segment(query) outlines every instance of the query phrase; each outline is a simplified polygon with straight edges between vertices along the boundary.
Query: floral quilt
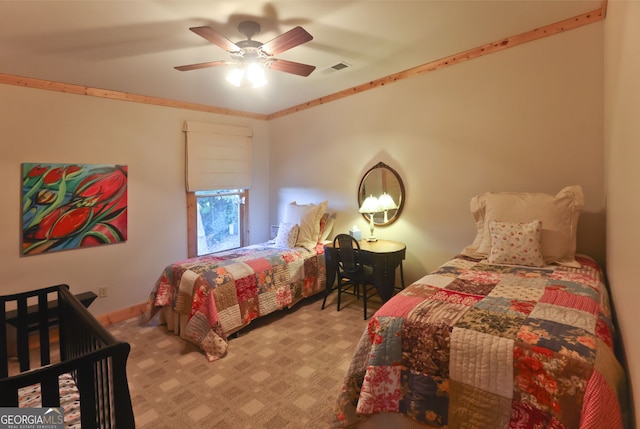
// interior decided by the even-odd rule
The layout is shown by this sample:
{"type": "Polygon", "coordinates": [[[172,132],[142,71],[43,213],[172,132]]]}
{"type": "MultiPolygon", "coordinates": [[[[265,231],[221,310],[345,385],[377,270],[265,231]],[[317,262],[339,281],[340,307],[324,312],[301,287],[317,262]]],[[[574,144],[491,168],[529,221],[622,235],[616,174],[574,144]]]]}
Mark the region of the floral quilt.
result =
{"type": "Polygon", "coordinates": [[[386,303],[371,319],[358,345],[337,401],[334,427],[348,427],[374,414],[386,412],[401,413],[430,427],[453,428],[622,428],[622,404],[624,399],[624,375],[613,351],[614,331],[608,297],[601,271],[593,259],[578,255],[579,268],[552,266],[537,268],[488,264],[483,261],[459,255],[416,282],[386,303]]]}
{"type": "Polygon", "coordinates": [[[201,346],[209,361],[215,361],[224,355],[228,347],[227,335],[250,323],[254,319],[293,305],[302,299],[325,290],[326,278],[323,246],[319,244],[313,252],[302,248],[278,248],[265,243],[185,260],[166,267],[152,290],[142,320],[149,321],[161,307],[170,306],[174,311],[187,317],[185,328],[181,335],[201,346]]]}
{"type": "MultiPolygon", "coordinates": [[[[64,425],[65,429],[81,429],[81,419],[80,396],[77,386],[71,374],[66,373],[59,376],[59,393],[60,405],[63,409],[64,415],[64,425]]],[[[18,396],[19,394],[18,403],[20,408],[38,408],[42,407],[42,393],[40,384],[36,384],[19,389],[18,396]]],[[[36,427],[36,425],[16,425],[12,427],[36,427]]]]}

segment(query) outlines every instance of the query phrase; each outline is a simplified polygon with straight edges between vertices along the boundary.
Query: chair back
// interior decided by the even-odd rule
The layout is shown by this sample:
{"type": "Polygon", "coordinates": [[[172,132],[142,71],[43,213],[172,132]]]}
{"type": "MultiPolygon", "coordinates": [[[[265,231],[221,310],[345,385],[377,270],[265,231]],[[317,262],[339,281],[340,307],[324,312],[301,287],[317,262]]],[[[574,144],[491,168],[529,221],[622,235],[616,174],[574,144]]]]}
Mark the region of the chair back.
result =
{"type": "Polygon", "coordinates": [[[360,247],[358,241],[349,234],[338,234],[334,239],[333,246],[337,251],[337,260],[339,268],[346,273],[359,273],[362,269],[362,264],[360,254],[360,247]]]}

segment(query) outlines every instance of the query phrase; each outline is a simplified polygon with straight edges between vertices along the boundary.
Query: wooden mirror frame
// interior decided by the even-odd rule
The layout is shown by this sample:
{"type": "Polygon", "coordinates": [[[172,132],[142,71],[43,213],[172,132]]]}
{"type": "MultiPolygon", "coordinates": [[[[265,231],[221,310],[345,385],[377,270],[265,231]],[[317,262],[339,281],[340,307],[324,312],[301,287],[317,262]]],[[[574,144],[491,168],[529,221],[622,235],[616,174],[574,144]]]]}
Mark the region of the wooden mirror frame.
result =
{"type": "MultiPolygon", "coordinates": [[[[398,219],[404,205],[405,197],[405,190],[403,182],[399,174],[392,168],[381,161],[365,173],[360,182],[358,190],[358,208],[362,206],[364,199],[371,194],[378,196],[384,192],[386,192],[391,195],[398,208],[387,211],[387,219],[385,222],[385,212],[375,213],[373,218],[375,226],[383,226],[391,224],[398,219]]],[[[370,214],[361,213],[368,223],[370,220],[370,214]]]]}

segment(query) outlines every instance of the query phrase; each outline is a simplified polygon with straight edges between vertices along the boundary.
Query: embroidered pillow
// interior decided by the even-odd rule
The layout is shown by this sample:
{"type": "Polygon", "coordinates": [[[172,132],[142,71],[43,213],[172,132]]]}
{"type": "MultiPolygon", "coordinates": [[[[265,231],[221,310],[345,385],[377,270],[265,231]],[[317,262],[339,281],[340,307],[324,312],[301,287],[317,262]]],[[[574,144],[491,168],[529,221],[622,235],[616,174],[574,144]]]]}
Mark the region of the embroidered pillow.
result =
{"type": "Polygon", "coordinates": [[[491,245],[490,251],[487,259],[489,263],[540,267],[544,266],[544,261],[540,249],[540,239],[542,227],[541,221],[537,220],[527,223],[516,223],[491,220],[489,226],[491,245]]]}
{"type": "Polygon", "coordinates": [[[275,245],[278,247],[289,248],[293,248],[295,247],[299,232],[299,226],[295,224],[280,222],[277,235],[275,239],[275,245]]]}

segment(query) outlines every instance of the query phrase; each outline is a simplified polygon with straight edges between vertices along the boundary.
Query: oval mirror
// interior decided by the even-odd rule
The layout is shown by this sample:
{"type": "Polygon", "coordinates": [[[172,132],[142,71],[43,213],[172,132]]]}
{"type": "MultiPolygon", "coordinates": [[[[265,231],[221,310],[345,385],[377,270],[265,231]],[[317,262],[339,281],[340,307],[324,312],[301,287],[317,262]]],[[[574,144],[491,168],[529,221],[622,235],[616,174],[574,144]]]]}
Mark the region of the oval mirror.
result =
{"type": "Polygon", "coordinates": [[[405,192],[403,183],[398,173],[393,169],[381,161],[365,173],[360,183],[358,193],[358,207],[365,210],[374,210],[373,208],[369,209],[363,208],[363,204],[368,197],[372,196],[377,199],[377,211],[370,213],[361,213],[368,223],[373,215],[374,225],[381,226],[390,224],[398,218],[401,212],[404,202],[405,192]]]}

